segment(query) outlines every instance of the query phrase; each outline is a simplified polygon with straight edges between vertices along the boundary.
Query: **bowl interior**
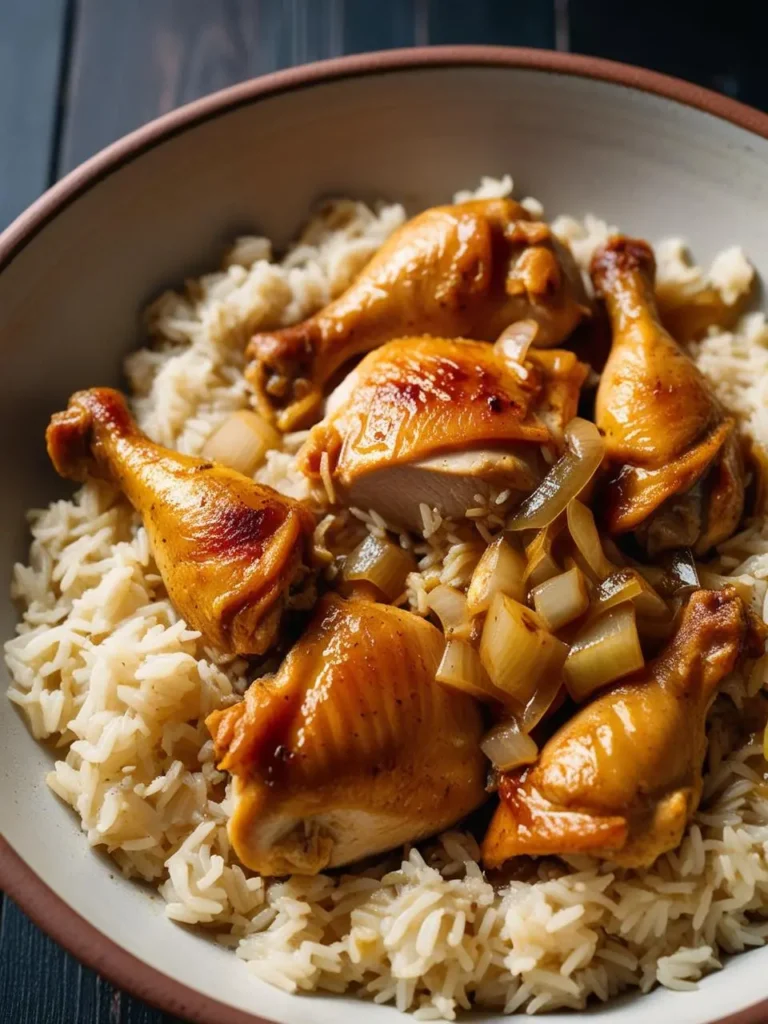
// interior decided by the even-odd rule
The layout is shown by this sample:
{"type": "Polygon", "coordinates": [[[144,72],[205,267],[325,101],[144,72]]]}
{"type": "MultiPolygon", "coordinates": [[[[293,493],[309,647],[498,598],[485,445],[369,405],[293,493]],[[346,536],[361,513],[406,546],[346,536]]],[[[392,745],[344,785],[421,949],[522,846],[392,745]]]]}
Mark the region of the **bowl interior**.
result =
{"type": "MultiPolygon", "coordinates": [[[[0,580],[9,581],[13,562],[26,555],[25,510],[64,492],[47,465],[43,440],[46,419],[76,388],[119,382],[121,358],[142,339],[140,312],[148,298],[187,275],[216,266],[223,243],[238,231],[257,229],[283,245],[295,234],[313,201],[331,194],[402,200],[411,211],[448,199],[457,188],[473,187],[482,175],[513,174],[516,196],[533,195],[544,202],[547,214],[593,212],[624,229],[653,239],[682,235],[703,262],[726,244],[740,243],[759,269],[768,267],[768,237],[763,222],[768,203],[768,141],[700,111],[623,86],[557,73],[499,67],[456,66],[380,72],[298,88],[248,103],[179,131],[103,176],[59,211],[0,272],[0,350],[3,354],[0,405],[2,503],[0,507],[0,580]]],[[[52,889],[89,921],[143,961],[220,1001],[276,1021],[332,1024],[401,1019],[392,1008],[319,997],[293,998],[252,979],[235,958],[201,937],[163,919],[161,900],[118,878],[112,865],[90,852],[73,816],[48,790],[43,779],[53,755],[35,744],[15,710],[4,704],[0,713],[0,817],[5,838],[52,889]]],[[[768,949],[747,954],[685,996],[662,991],[593,1011],[602,1021],[642,1022],[655,1015],[685,1024],[702,1024],[755,1002],[767,992],[760,973],[768,968],[768,949]]],[[[2,584],[0,633],[9,638],[18,617],[2,584]]],[[[555,1014],[548,1021],[565,1023],[573,1016],[555,1014]]]]}

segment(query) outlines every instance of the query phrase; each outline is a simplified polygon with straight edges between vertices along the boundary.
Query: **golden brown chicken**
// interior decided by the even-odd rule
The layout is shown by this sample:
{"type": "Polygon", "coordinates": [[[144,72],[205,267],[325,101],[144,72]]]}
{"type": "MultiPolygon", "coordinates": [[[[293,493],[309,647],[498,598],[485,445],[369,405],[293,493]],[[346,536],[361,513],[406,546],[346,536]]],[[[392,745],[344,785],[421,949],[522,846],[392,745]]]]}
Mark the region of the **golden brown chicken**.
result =
{"type": "Polygon", "coordinates": [[[447,690],[434,681],[445,639],[433,625],[407,611],[361,599],[328,595],[321,600],[313,620],[275,676],[254,681],[241,702],[206,719],[221,760],[219,767],[234,774],[235,808],[228,827],[232,844],[243,864],[263,874],[313,873],[426,837],[456,822],[483,802],[486,765],[478,747],[483,722],[473,699],[447,690]]]}
{"type": "Polygon", "coordinates": [[[153,443],[136,427],[121,393],[104,387],[74,394],[66,411],[53,415],[46,435],[49,455],[61,476],[80,481],[93,477],[111,481],[119,486],[133,506],[141,513],[157,565],[173,604],[191,627],[200,631],[208,642],[222,650],[240,654],[262,654],[274,641],[289,591],[307,577],[304,562],[314,525],[313,516],[303,505],[222,466],[180,454],[153,443]]]}
{"type": "Polygon", "coordinates": [[[375,510],[389,521],[411,529],[421,528],[420,504],[438,508],[445,515],[459,517],[492,488],[527,494],[537,486],[548,467],[540,448],[557,453],[565,426],[576,413],[580,389],[588,369],[568,350],[531,350],[524,366],[513,364],[488,343],[427,337],[394,340],[368,355],[329,398],[329,416],[314,428],[299,455],[299,467],[314,481],[329,472],[338,498],[358,507],[375,510]]]}
{"type": "Polygon", "coordinates": [[[604,298],[613,328],[612,350],[602,375],[596,399],[595,421],[604,435],[610,480],[606,486],[604,520],[613,535],[635,530],[651,554],[674,547],[691,546],[700,554],[732,535],[738,524],[744,507],[744,468],[735,422],[721,407],[704,377],[659,322],[654,295],[655,261],[650,247],[644,242],[615,236],[594,255],[591,274],[598,294],[604,298]]]}
{"type": "Polygon", "coordinates": [[[622,683],[601,694],[574,715],[545,745],[535,766],[506,776],[500,787],[501,802],[483,843],[483,860],[487,867],[497,867],[512,856],[587,853],[630,867],[649,866],[661,853],[675,848],[698,805],[702,787],[702,768],[706,747],[705,719],[719,683],[733,668],[742,652],[757,656],[763,652],[765,629],[747,610],[733,587],[717,591],[697,591],[690,599],[675,636],[659,657],[622,683]]]}
{"type": "Polygon", "coordinates": [[[568,251],[555,239],[546,223],[533,222],[523,207],[509,199],[488,199],[429,209],[405,224],[380,249],[345,293],[303,324],[253,336],[247,354],[251,362],[247,372],[263,410],[278,409],[277,422],[283,431],[307,421],[318,410],[323,386],[346,361],[395,338],[416,332],[447,337],[469,337],[492,342],[511,323],[528,318],[537,324],[535,345],[551,346],[565,339],[589,310],[579,274],[568,251]]]}

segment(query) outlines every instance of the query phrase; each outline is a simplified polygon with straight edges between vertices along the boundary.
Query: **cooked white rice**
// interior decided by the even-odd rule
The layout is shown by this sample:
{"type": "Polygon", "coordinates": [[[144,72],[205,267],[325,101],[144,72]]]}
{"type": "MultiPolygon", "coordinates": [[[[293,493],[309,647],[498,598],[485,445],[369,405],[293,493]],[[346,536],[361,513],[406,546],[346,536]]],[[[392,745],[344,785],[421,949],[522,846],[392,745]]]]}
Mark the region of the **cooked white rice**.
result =
{"type": "MultiPolygon", "coordinates": [[[[32,513],[30,565],[16,567],[12,592],[23,608],[23,620],[4,650],[13,681],[9,696],[25,713],[36,739],[53,738],[62,754],[47,778],[52,790],[75,808],[91,845],[106,848],[125,873],[158,884],[170,919],[205,926],[233,948],[256,976],[291,991],[355,989],[425,1020],[452,1019],[472,1002],[510,1012],[583,1006],[591,996],[603,1000],[627,987],[689,989],[726,954],[765,943],[768,925],[762,916],[768,897],[768,787],[760,743],[734,749],[727,711],[761,688],[768,677],[768,659],[761,659],[748,681],[732,677],[713,713],[705,799],[681,846],[646,871],[626,871],[586,858],[539,861],[536,876],[495,891],[478,866],[478,849],[472,837],[455,832],[358,874],[265,882],[238,866],[227,841],[228,800],[203,722],[209,711],[235,701],[249,682],[245,661],[220,657],[180,620],[167,598],[138,518],[108,486],[89,483],[71,499],[32,513]]],[[[249,402],[242,371],[244,340],[253,329],[295,322],[338,293],[405,215],[397,204],[373,209],[344,199],[321,209],[287,257],[275,262],[267,239],[239,238],[218,271],[161,296],[147,313],[152,344],[127,360],[135,410],[142,425],[156,440],[194,454],[225,416],[249,402]]],[[[698,363],[753,437],[768,444],[768,328],[763,314],[751,314],[731,333],[713,334],[694,348],[698,363]]],[[[449,523],[425,505],[423,538],[400,538],[420,560],[402,600],[424,613],[426,592],[439,581],[465,586],[486,542],[503,523],[504,495],[474,508],[463,523],[449,523]]],[[[738,248],[717,257],[708,274],[688,262],[679,240],[659,245],[660,285],[681,295],[709,279],[731,303],[749,286],[752,270],[738,248]]],[[[757,601],[764,601],[768,571],[768,524],[757,524],[724,547],[719,569],[756,579],[757,601]]],[[[315,546],[332,571],[333,551],[388,525],[372,513],[356,510],[320,519],[315,546]]],[[[554,225],[583,266],[609,228],[596,218],[559,217],[554,225]]],[[[257,476],[287,493],[306,497],[308,489],[293,467],[299,435],[271,455],[257,476]]],[[[484,179],[479,195],[507,194],[513,182],[484,179]]]]}

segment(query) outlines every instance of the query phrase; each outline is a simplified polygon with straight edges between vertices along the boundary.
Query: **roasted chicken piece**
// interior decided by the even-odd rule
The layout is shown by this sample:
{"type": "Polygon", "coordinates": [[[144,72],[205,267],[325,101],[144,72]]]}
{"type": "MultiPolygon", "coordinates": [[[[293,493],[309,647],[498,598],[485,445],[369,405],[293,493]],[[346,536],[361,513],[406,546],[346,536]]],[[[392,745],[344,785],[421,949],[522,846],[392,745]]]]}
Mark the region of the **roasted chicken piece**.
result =
{"type": "Polygon", "coordinates": [[[47,433],[48,452],[56,469],[62,476],[82,482],[91,476],[115,483],[142,516],[157,565],[171,600],[190,627],[201,632],[206,641],[223,651],[241,654],[261,654],[273,643],[290,589],[303,583],[307,574],[304,563],[314,525],[313,515],[303,505],[228,468],[158,446],[139,430],[121,393],[104,387],[74,394],[66,411],[53,415],[47,433]]]}
{"type": "Polygon", "coordinates": [[[635,530],[651,555],[673,547],[690,546],[700,555],[733,534],[743,513],[745,476],[735,420],[724,412],[703,375],[662,326],[654,298],[655,261],[650,247],[642,241],[615,236],[595,253],[591,270],[596,291],[605,301],[613,329],[613,345],[597,391],[595,419],[606,440],[606,457],[610,478],[605,489],[604,522],[612,535],[635,530]]]}
{"type": "Polygon", "coordinates": [[[587,853],[630,867],[649,866],[659,855],[678,846],[684,829],[698,806],[702,788],[702,767],[706,749],[705,717],[721,680],[732,670],[742,652],[757,656],[763,652],[765,629],[747,610],[733,587],[715,591],[698,591],[692,595],[674,637],[659,657],[579,710],[545,745],[535,766],[505,776],[500,787],[501,801],[483,843],[483,863],[492,868],[517,855],[547,855],[587,853]]]}
{"type": "Polygon", "coordinates": [[[472,698],[446,690],[434,680],[445,642],[437,628],[410,612],[357,597],[347,600],[328,594],[320,602],[310,626],[286,658],[276,675],[253,682],[241,703],[209,715],[207,722],[221,760],[218,766],[234,775],[234,808],[228,831],[235,851],[244,865],[265,875],[320,872],[428,836],[456,822],[484,801],[485,763],[478,746],[482,730],[481,713],[472,698]]]}
{"type": "Polygon", "coordinates": [[[246,372],[263,409],[276,409],[279,428],[286,430],[307,421],[318,410],[323,386],[346,361],[393,339],[417,332],[446,337],[469,337],[492,342],[511,323],[528,318],[537,324],[536,345],[550,346],[562,341],[589,311],[580,276],[568,251],[555,239],[546,223],[533,222],[525,209],[511,199],[488,199],[429,209],[404,225],[384,244],[345,293],[304,323],[273,332],[255,334],[246,352],[251,362],[246,372]]]}
{"type": "Polygon", "coordinates": [[[314,427],[298,458],[301,470],[316,482],[330,472],[337,498],[349,504],[376,511],[392,522],[409,529],[421,528],[420,503],[437,508],[445,515],[460,517],[476,503],[475,494],[487,494],[493,487],[524,495],[536,487],[548,467],[541,448],[557,453],[566,423],[575,416],[580,390],[588,369],[568,350],[531,350],[523,367],[505,359],[494,347],[482,342],[425,337],[394,340],[368,355],[329,398],[327,419],[314,427]]]}

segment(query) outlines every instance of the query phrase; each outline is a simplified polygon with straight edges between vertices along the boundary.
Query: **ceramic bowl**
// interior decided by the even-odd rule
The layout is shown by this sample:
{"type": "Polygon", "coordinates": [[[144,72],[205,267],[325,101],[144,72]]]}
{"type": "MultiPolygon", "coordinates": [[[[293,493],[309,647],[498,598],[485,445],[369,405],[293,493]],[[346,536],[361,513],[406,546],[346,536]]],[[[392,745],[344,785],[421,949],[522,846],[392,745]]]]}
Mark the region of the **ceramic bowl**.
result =
{"type": "MultiPolygon", "coordinates": [[[[49,501],[60,489],[44,456],[43,431],[48,417],[76,389],[118,380],[122,358],[142,337],[137,313],[160,289],[216,264],[224,240],[251,226],[284,243],[294,235],[312,201],[329,194],[402,200],[412,211],[442,201],[486,175],[514,174],[518,194],[540,197],[549,213],[598,211],[602,217],[649,238],[683,234],[702,261],[737,240],[760,268],[768,268],[768,117],[701,89],[656,74],[593,59],[535,51],[453,47],[364,55],[282,72],[225,90],[157,120],[107,149],[60,182],[0,237],[0,479],[3,485],[0,506],[0,634],[11,636],[17,614],[6,595],[12,564],[26,553],[25,509],[49,501]]],[[[233,955],[164,918],[161,901],[118,876],[111,863],[90,851],[72,813],[47,789],[43,778],[53,756],[33,741],[13,707],[4,704],[0,713],[1,880],[10,894],[44,928],[75,955],[139,996],[193,1020],[216,1024],[253,1024],[257,1020],[295,1024],[389,1024],[403,1020],[394,1009],[348,999],[286,995],[254,980],[233,955]]],[[[651,1019],[693,1024],[723,1020],[757,1023],[768,1015],[768,965],[768,948],[741,955],[688,994],[658,990],[645,997],[630,996],[592,1012],[604,1024],[644,1024],[651,1019]]],[[[570,1024],[574,1014],[553,1014],[547,1024],[570,1024]]]]}

